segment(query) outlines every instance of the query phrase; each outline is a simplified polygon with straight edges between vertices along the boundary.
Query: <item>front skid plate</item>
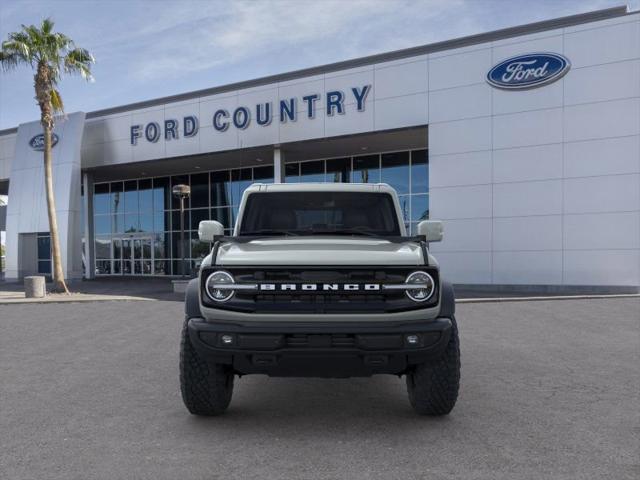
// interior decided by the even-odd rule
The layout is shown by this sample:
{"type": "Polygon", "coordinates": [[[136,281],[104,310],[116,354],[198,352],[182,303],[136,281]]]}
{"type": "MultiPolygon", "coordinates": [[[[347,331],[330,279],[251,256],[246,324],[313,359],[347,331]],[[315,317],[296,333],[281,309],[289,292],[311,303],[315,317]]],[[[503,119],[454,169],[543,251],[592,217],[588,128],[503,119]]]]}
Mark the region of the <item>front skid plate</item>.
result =
{"type": "Polygon", "coordinates": [[[329,326],[284,323],[255,326],[243,326],[208,322],[200,318],[194,318],[189,321],[189,337],[200,355],[212,362],[233,365],[234,370],[240,374],[260,373],[272,376],[335,377],[368,376],[379,373],[402,374],[411,366],[430,360],[441,354],[449,340],[452,322],[447,317],[417,324],[392,325],[382,326],[378,324],[339,325],[333,324],[329,326]],[[410,334],[420,337],[420,345],[410,346],[405,337],[410,334]],[[224,345],[221,340],[223,334],[233,338],[233,345],[224,345]]]}

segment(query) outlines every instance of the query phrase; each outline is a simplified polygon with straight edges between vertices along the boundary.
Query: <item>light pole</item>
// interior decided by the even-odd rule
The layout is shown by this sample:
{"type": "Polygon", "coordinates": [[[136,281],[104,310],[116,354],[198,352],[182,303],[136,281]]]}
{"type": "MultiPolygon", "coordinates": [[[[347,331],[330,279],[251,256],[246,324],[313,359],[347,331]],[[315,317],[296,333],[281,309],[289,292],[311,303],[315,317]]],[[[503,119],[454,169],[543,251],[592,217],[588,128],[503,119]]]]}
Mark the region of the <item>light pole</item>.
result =
{"type": "Polygon", "coordinates": [[[190,188],[188,185],[180,184],[173,186],[172,191],[173,195],[180,200],[180,217],[181,245],[180,249],[181,259],[181,264],[180,273],[183,278],[186,272],[185,259],[185,240],[184,236],[185,232],[184,227],[184,204],[185,200],[190,196],[190,188]]]}

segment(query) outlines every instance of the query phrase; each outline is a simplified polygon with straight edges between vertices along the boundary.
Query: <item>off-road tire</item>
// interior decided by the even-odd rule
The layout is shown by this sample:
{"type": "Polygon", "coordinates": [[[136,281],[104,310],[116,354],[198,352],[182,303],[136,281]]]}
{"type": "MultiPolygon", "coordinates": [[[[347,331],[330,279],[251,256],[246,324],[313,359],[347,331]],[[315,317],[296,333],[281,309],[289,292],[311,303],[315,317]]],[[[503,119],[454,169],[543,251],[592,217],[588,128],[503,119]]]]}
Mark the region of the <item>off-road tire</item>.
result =
{"type": "Polygon", "coordinates": [[[411,405],[418,414],[434,416],[445,415],[451,412],[457,400],[460,381],[460,354],[458,330],[455,318],[451,316],[452,326],[450,338],[443,354],[438,358],[432,361],[417,365],[406,376],[407,390],[411,405]]]}
{"type": "Polygon", "coordinates": [[[233,391],[234,375],[225,366],[208,362],[197,353],[190,339],[187,326],[189,318],[184,321],[181,337],[180,360],[180,384],[183,401],[190,414],[205,416],[213,416],[223,414],[230,403],[233,391]]]}

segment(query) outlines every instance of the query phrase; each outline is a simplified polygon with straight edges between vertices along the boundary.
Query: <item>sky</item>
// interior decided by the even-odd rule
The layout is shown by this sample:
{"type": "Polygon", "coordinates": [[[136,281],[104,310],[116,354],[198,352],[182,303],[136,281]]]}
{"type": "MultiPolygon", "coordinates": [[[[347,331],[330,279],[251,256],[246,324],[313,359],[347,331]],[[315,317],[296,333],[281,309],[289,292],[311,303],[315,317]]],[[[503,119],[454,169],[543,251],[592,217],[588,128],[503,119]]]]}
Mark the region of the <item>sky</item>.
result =
{"type": "MultiPolygon", "coordinates": [[[[93,71],[95,82],[88,83],[78,77],[66,77],[60,86],[66,112],[91,111],[290,71],[415,46],[542,20],[625,4],[625,0],[259,0],[255,1],[179,0],[138,1],[134,0],[50,0],[46,1],[2,0],[0,4],[0,40],[6,40],[8,33],[19,29],[21,24],[36,24],[49,15],[55,22],[57,30],[73,38],[77,45],[91,51],[96,59],[93,71]]],[[[12,72],[0,72],[0,129],[14,127],[23,122],[38,120],[39,113],[33,97],[33,74],[29,68],[24,67],[12,72]]],[[[640,9],[640,0],[630,0],[630,9],[640,9]]]]}

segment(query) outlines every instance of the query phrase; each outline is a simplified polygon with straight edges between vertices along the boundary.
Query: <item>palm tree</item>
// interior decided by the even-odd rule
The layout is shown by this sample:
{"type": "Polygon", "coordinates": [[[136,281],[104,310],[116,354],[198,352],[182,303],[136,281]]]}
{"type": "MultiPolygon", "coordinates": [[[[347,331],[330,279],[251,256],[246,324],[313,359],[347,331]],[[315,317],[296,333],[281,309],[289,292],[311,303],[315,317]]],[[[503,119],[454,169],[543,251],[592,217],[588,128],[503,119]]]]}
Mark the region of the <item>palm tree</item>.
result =
{"type": "Polygon", "coordinates": [[[94,62],[93,56],[85,49],[76,47],[75,43],[68,36],[53,31],[54,23],[48,18],[42,21],[40,27],[23,25],[19,32],[10,33],[7,40],[2,43],[0,53],[0,62],[4,70],[11,70],[22,65],[30,66],[35,72],[34,79],[35,96],[41,112],[40,120],[44,131],[44,159],[45,183],[52,250],[54,291],[69,293],[62,268],[52,176],[52,134],[56,113],[63,113],[63,103],[57,86],[63,74],[78,74],[87,80],[92,80],[90,67],[94,62]]]}
{"type": "MultiPolygon", "coordinates": [[[[5,254],[4,249],[4,245],[2,245],[1,238],[0,239],[0,278],[2,277],[3,267],[3,257],[5,254]]],[[[0,207],[5,206],[6,206],[6,201],[0,195],[0,207]]],[[[0,238],[1,236],[1,231],[0,233],[0,238]]]]}

